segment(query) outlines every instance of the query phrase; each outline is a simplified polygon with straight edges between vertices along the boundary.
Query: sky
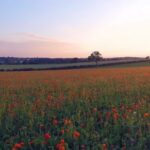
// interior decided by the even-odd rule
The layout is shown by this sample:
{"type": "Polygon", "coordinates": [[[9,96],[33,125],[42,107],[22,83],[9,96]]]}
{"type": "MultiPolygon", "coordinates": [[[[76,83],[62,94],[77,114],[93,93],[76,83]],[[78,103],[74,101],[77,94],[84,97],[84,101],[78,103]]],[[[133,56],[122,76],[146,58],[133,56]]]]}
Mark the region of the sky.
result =
{"type": "Polygon", "coordinates": [[[88,57],[92,51],[98,51],[105,57],[122,57],[126,56],[145,57],[150,55],[150,0],[0,0],[0,56],[29,57],[88,57]]]}

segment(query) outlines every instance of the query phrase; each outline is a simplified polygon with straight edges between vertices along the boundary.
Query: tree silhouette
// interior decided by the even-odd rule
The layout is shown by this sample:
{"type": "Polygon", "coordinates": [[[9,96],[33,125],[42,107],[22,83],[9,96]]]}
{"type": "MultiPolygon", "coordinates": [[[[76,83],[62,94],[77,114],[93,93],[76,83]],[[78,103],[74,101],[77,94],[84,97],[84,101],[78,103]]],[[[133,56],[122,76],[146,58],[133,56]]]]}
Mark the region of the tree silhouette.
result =
{"type": "Polygon", "coordinates": [[[98,65],[98,61],[102,60],[102,55],[99,51],[95,51],[93,52],[92,52],[90,56],[88,58],[89,61],[95,61],[96,63],[96,65],[98,65]]]}

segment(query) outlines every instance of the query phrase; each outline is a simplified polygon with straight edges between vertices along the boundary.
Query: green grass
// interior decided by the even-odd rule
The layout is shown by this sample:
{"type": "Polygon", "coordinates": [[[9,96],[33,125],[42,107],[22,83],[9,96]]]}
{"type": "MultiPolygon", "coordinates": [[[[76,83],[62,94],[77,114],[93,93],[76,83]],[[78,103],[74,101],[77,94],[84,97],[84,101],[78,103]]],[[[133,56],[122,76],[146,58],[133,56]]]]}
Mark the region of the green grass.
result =
{"type": "Polygon", "coordinates": [[[137,67],[150,66],[150,61],[148,62],[149,61],[145,62],[138,62],[134,63],[122,64],[111,66],[106,66],[109,67],[121,68],[124,67],[122,68],[127,67],[137,67]]]}
{"type": "Polygon", "coordinates": [[[0,69],[6,69],[4,70],[11,69],[26,69],[30,68],[37,69],[56,68],[66,67],[75,66],[82,66],[91,65],[95,65],[95,63],[93,62],[84,62],[82,63],[76,63],[62,64],[33,64],[19,65],[0,65],[0,69]]]}

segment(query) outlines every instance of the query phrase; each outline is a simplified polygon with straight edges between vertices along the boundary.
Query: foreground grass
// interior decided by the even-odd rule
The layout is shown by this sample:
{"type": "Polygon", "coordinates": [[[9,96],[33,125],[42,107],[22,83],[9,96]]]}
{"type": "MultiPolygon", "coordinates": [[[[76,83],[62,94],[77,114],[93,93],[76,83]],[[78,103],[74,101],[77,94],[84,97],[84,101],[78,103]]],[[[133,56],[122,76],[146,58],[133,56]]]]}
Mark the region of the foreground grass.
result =
{"type": "Polygon", "coordinates": [[[77,149],[86,150],[92,149],[95,150],[99,149],[102,150],[149,150],[150,148],[150,89],[150,67],[139,67],[141,68],[109,69],[92,69],[60,71],[24,72],[0,73],[0,148],[7,150],[13,149],[14,150],[20,149],[27,150],[50,149],[67,150],[79,150],[77,149]]]}

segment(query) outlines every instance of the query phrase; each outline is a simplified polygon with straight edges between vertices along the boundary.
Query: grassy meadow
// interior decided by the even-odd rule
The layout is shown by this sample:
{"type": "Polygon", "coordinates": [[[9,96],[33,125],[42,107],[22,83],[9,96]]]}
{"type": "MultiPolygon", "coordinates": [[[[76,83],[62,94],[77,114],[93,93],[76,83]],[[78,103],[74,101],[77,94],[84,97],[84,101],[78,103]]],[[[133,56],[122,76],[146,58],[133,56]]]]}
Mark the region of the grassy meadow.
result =
{"type": "Polygon", "coordinates": [[[52,150],[150,150],[150,67],[146,67],[139,67],[113,68],[66,70],[48,71],[16,72],[1,72],[0,75],[0,150],[52,150]]]}

